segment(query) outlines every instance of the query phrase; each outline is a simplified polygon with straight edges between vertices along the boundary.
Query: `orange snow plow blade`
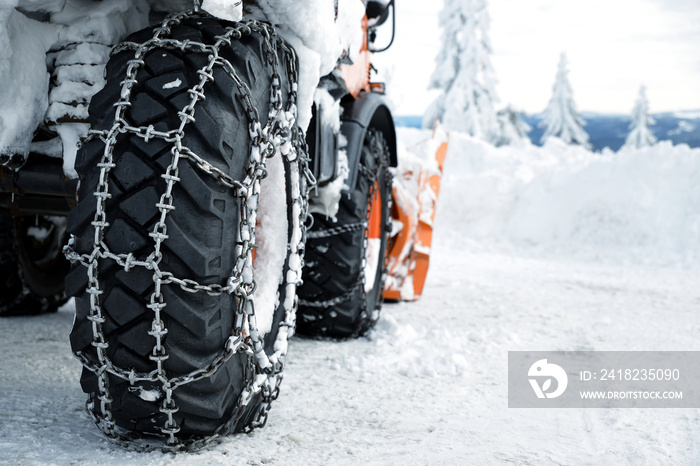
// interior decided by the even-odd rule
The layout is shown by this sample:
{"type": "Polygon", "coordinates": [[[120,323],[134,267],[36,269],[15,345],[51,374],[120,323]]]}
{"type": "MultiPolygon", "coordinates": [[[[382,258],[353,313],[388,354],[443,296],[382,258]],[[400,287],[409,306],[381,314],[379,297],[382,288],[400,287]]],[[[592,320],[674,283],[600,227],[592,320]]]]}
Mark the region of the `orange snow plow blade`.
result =
{"type": "Polygon", "coordinates": [[[435,213],[448,145],[448,135],[436,123],[432,139],[424,142],[428,147],[422,151],[432,157],[426,160],[415,159],[410,167],[402,167],[400,162],[394,185],[392,196],[393,203],[392,212],[393,224],[388,253],[387,279],[384,294],[386,300],[414,301],[420,299],[428,271],[435,213]]]}

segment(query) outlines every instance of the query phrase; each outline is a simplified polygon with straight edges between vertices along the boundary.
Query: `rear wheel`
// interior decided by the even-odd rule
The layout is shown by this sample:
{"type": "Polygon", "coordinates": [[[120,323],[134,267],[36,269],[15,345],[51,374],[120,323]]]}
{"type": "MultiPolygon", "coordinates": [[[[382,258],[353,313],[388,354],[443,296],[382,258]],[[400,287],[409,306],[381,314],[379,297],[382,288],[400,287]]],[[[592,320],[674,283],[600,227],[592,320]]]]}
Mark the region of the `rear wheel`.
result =
{"type": "Polygon", "coordinates": [[[313,223],[307,235],[307,249],[303,284],[299,290],[298,333],[310,336],[326,336],[338,338],[356,337],[364,334],[377,322],[382,303],[387,242],[390,229],[391,178],[388,170],[389,150],[382,133],[369,129],[363,145],[357,185],[343,193],[336,218],[332,219],[322,214],[314,214],[313,223]]]}
{"type": "Polygon", "coordinates": [[[70,266],[62,253],[62,248],[65,243],[66,230],[64,217],[52,217],[31,215],[25,216],[13,216],[9,209],[0,206],[0,316],[33,315],[56,311],[66,300],[64,289],[64,280],[70,266]]]}
{"type": "Polygon", "coordinates": [[[165,435],[170,445],[196,445],[201,439],[264,424],[271,401],[276,397],[285,359],[287,339],[293,331],[296,287],[302,250],[299,218],[305,213],[297,129],[284,111],[294,103],[293,74],[276,75],[284,64],[293,71],[296,58],[268,27],[258,23],[236,25],[205,16],[181,15],[165,22],[165,27],[136,33],[107,64],[107,86],[91,100],[90,110],[93,129],[100,132],[80,150],[76,167],[81,179],[78,205],[68,218],[73,260],[79,261],[67,279],[67,287],[76,298],[76,320],[70,336],[73,350],[85,365],[80,384],[89,397],[87,406],[106,435],[121,438],[124,431],[165,435]]]}

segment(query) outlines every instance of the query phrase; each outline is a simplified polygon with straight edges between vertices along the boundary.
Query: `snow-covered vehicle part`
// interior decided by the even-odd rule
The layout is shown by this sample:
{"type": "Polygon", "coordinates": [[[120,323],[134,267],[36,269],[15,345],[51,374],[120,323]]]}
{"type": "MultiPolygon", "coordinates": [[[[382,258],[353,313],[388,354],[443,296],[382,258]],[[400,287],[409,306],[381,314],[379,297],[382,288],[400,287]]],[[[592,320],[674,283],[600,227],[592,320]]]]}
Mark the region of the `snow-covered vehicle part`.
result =
{"type": "Polygon", "coordinates": [[[362,335],[376,323],[380,311],[386,274],[386,249],[390,228],[391,177],[389,170],[390,151],[382,134],[375,130],[368,130],[362,148],[358,179],[353,188],[348,188],[342,193],[337,213],[334,217],[313,213],[313,222],[307,234],[307,252],[304,271],[304,283],[299,289],[298,333],[306,335],[344,338],[362,335]]]}
{"type": "Polygon", "coordinates": [[[70,265],[61,252],[66,237],[65,218],[34,215],[13,215],[9,209],[0,206],[0,316],[17,315],[30,315],[56,311],[67,299],[64,292],[64,278],[70,265]]]}
{"type": "Polygon", "coordinates": [[[119,40],[129,28],[141,24],[145,27],[147,12],[138,0],[118,0],[106,2],[19,0],[0,5],[0,149],[0,209],[7,211],[2,214],[2,228],[6,238],[13,237],[14,245],[2,245],[4,289],[2,300],[3,314],[31,314],[55,310],[65,301],[63,283],[69,266],[62,253],[65,242],[65,216],[75,204],[77,176],[72,168],[79,138],[87,134],[87,104],[92,96],[104,83],[102,73],[112,44],[119,40]]]}
{"type": "Polygon", "coordinates": [[[76,318],[71,334],[71,347],[84,366],[81,384],[88,396],[88,407],[102,431],[110,437],[130,442],[135,434],[164,435],[168,449],[197,448],[226,433],[264,426],[271,403],[278,395],[289,337],[295,326],[296,290],[302,268],[307,191],[312,177],[308,172],[302,132],[296,125],[297,56],[268,24],[257,22],[228,23],[204,14],[182,13],[167,18],[161,26],[136,33],[115,49],[107,67],[107,84],[90,102],[91,134],[78,154],[77,169],[80,175],[79,203],[69,216],[70,243],[67,254],[76,264],[67,280],[67,288],[76,298],[76,318]]]}
{"type": "Polygon", "coordinates": [[[362,22],[362,41],[352,57],[348,52],[334,72],[321,80],[317,93],[315,118],[311,124],[309,145],[320,188],[313,192],[310,200],[313,217],[309,231],[303,284],[299,290],[298,333],[310,336],[328,336],[336,338],[356,337],[365,333],[376,323],[381,308],[386,266],[386,247],[390,229],[391,177],[388,167],[397,164],[396,136],[391,112],[382,95],[383,85],[371,82],[371,44],[375,28],[384,22],[393,3],[370,2],[362,22]],[[327,115],[342,113],[339,127],[325,122],[327,115]]]}
{"type": "Polygon", "coordinates": [[[414,301],[420,299],[428,272],[432,240],[433,226],[448,143],[448,134],[436,123],[431,140],[423,142],[420,151],[422,157],[417,157],[413,160],[403,159],[397,169],[392,195],[393,201],[392,215],[393,219],[393,227],[389,243],[387,272],[388,276],[384,293],[384,299],[395,301],[414,301]]]}

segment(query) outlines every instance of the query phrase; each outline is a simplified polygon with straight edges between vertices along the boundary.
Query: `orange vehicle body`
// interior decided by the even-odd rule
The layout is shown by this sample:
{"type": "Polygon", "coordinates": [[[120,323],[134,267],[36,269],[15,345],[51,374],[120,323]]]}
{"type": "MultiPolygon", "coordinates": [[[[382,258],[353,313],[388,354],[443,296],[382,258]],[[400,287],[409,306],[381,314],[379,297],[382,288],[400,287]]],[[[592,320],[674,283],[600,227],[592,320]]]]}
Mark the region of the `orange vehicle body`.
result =
{"type": "Polygon", "coordinates": [[[370,76],[371,58],[371,53],[368,48],[367,22],[368,22],[366,15],[362,20],[363,38],[363,42],[357,57],[353,63],[349,65],[345,64],[341,65],[340,69],[343,74],[346,85],[351,95],[356,99],[361,91],[371,92],[370,76]]]}

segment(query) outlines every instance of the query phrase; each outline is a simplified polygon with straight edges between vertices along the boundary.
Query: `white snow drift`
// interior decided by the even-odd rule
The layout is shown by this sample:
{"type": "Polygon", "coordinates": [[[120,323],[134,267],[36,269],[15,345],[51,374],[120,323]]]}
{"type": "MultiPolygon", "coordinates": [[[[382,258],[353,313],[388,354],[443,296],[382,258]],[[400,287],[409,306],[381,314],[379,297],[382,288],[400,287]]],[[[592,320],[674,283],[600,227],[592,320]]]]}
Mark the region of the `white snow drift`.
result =
{"type": "MultiPolygon", "coordinates": [[[[448,230],[457,241],[471,245],[476,250],[492,250],[529,254],[560,255],[598,261],[667,264],[693,264],[700,260],[700,150],[664,142],[651,147],[613,152],[593,153],[579,146],[569,146],[555,138],[550,138],[543,148],[531,145],[498,148],[459,133],[452,133],[445,169],[442,194],[438,206],[439,230],[448,230]]],[[[401,138],[408,147],[430,136],[429,132],[400,128],[401,138]]]]}

